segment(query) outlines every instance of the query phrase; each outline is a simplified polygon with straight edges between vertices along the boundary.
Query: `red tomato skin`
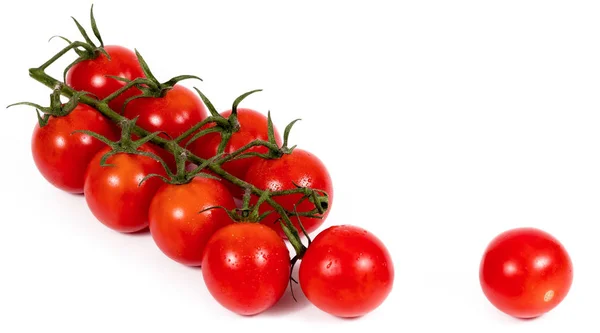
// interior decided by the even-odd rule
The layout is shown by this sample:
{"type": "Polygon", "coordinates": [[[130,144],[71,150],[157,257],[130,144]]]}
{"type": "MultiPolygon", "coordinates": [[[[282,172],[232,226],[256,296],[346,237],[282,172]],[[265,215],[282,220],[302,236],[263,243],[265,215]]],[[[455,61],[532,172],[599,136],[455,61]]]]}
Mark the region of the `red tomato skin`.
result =
{"type": "MultiPolygon", "coordinates": [[[[68,71],[66,79],[66,84],[75,90],[88,92],[100,99],[106,98],[114,92],[123,87],[126,83],[106,76],[114,76],[121,77],[131,80],[145,77],[145,76],[134,52],[124,47],[115,45],[108,45],[103,47],[110,56],[110,60],[103,54],[99,54],[95,59],[85,60],[75,65],[68,71]]],[[[122,113],[122,107],[127,99],[141,93],[139,89],[132,87],[108,103],[111,109],[118,113],[122,113]]]]}
{"type": "MultiPolygon", "coordinates": [[[[176,138],[207,117],[208,113],[203,103],[195,93],[183,86],[177,84],[162,97],[146,97],[133,100],[125,106],[124,116],[129,119],[139,117],[135,124],[148,131],[153,132],[162,131],[166,134],[160,134],[164,138],[176,138]]],[[[173,155],[167,151],[154,145],[153,147],[161,158],[167,162],[172,169],[175,170],[175,161],[173,155]]],[[[182,143],[188,142],[185,139],[182,143]]]]}
{"type": "Polygon", "coordinates": [[[524,319],[528,319],[538,317],[550,311],[563,301],[570,289],[573,279],[573,269],[572,262],[564,246],[553,236],[541,230],[533,228],[518,228],[504,232],[492,240],[486,249],[480,265],[480,281],[484,294],[493,305],[501,311],[511,316],[524,319]]]}
{"type": "Polygon", "coordinates": [[[91,107],[80,103],[70,114],[60,117],[51,117],[47,124],[41,128],[38,123],[33,130],[31,145],[32,155],[36,166],[44,178],[58,189],[75,194],[83,193],[85,174],[88,165],[96,153],[107,145],[88,135],[81,133],[72,133],[78,130],[89,130],[114,140],[118,137],[118,130],[112,123],[91,107]]]}
{"type": "MultiPolygon", "coordinates": [[[[247,144],[255,140],[261,140],[268,141],[268,118],[264,115],[256,110],[245,108],[238,108],[238,121],[240,125],[239,131],[233,133],[226,146],[224,152],[228,154],[233,152],[241,148],[247,144]]],[[[221,133],[209,133],[190,144],[190,151],[196,155],[204,159],[208,159],[217,155],[218,148],[221,142],[221,133]]],[[[237,178],[243,179],[249,167],[261,159],[258,157],[252,157],[227,162],[222,165],[223,169],[237,178]]],[[[239,187],[231,183],[225,182],[231,193],[238,199],[242,198],[244,191],[239,187]]],[[[269,149],[265,147],[254,147],[246,151],[267,154],[269,149]]],[[[282,139],[280,133],[274,125],[275,141],[279,147],[282,143],[282,139]]],[[[221,113],[222,117],[229,118],[232,112],[230,109],[221,113]]],[[[209,128],[214,127],[214,124],[208,124],[201,129],[203,130],[209,128]]]]}
{"type": "Polygon", "coordinates": [[[232,196],[225,186],[218,180],[201,177],[196,177],[190,183],[179,185],[164,184],[155,195],[151,203],[149,211],[150,231],[156,244],[163,253],[176,262],[189,266],[201,266],[202,258],[206,244],[212,235],[219,229],[234,222],[223,209],[217,208],[198,213],[209,207],[221,206],[230,210],[236,207],[232,196]]]}
{"type": "Polygon", "coordinates": [[[200,99],[195,93],[183,86],[179,85],[175,85],[172,89],[168,90],[163,97],[146,97],[133,100],[125,107],[125,117],[132,119],[139,116],[137,125],[151,132],[159,131],[163,131],[168,135],[174,138],[182,134],[194,125],[207,117],[207,111],[204,105],[200,99]]]}
{"type": "Polygon", "coordinates": [[[205,283],[209,291],[216,301],[227,309],[240,315],[249,316],[255,315],[265,311],[275,305],[282,297],[288,285],[290,273],[290,259],[289,252],[282,238],[277,235],[272,229],[258,223],[234,223],[219,229],[210,239],[205,249],[202,266],[202,271],[205,283]]]}
{"type": "Polygon", "coordinates": [[[304,294],[310,302],[323,311],[335,316],[346,318],[360,317],[378,308],[385,300],[392,291],[395,273],[393,261],[385,245],[371,233],[359,227],[347,225],[329,227],[317,235],[308,248],[301,262],[299,273],[299,282],[304,294]]]}
{"type": "MultiPolygon", "coordinates": [[[[328,208],[320,219],[305,217],[300,217],[302,224],[308,233],[313,232],[323,224],[327,218],[331,209],[333,201],[333,186],[331,177],[326,167],[319,158],[307,151],[297,148],[290,154],[286,154],[278,159],[261,159],[251,165],[244,180],[263,190],[277,191],[295,189],[294,183],[301,186],[324,191],[328,194],[328,208]]],[[[277,196],[272,198],[285,209],[293,211],[295,205],[302,198],[302,194],[293,194],[295,195],[277,196]]],[[[276,221],[280,214],[272,213],[260,222],[273,228],[283,237],[286,237],[280,225],[276,221]]],[[[296,206],[297,212],[304,212],[313,210],[315,205],[305,199],[301,204],[296,206]]],[[[266,203],[261,205],[259,210],[261,214],[273,208],[266,203]]],[[[291,219],[298,232],[303,235],[296,217],[291,219]]],[[[258,197],[253,197],[250,203],[256,203],[258,197]]]]}
{"type": "MultiPolygon", "coordinates": [[[[149,174],[159,174],[165,176],[165,171],[159,162],[149,157],[135,154],[119,153],[108,158],[107,163],[112,166],[100,166],[101,157],[111,149],[107,147],[98,153],[91,162],[86,173],[84,193],[88,206],[95,217],[102,223],[113,230],[124,233],[131,233],[140,231],[148,227],[148,210],[152,199],[157,190],[163,185],[163,181],[156,177],[148,179],[139,186],[140,181],[149,174]]],[[[145,146],[142,150],[152,152],[153,150],[145,146]]]]}

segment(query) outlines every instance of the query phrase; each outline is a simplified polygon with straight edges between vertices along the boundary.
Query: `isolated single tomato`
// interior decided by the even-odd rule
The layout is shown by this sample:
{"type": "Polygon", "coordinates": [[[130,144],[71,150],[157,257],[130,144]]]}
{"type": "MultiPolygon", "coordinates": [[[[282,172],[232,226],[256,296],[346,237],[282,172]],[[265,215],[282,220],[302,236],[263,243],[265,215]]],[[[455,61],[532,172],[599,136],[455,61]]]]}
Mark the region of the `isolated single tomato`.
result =
{"type": "Polygon", "coordinates": [[[486,249],[480,265],[480,278],[481,286],[485,295],[494,306],[504,313],[519,318],[533,318],[541,316],[556,307],[568,295],[573,279],[573,269],[571,260],[567,252],[561,243],[551,235],[541,230],[533,228],[517,228],[505,232],[493,239],[486,249]]]}
{"type": "MultiPolygon", "coordinates": [[[[156,132],[160,131],[165,132],[160,136],[166,139],[170,138],[174,139],[176,138],[207,117],[207,111],[203,103],[195,93],[183,86],[179,85],[175,85],[172,89],[168,90],[163,97],[148,97],[138,98],[131,101],[125,106],[125,117],[131,119],[139,117],[135,124],[150,132],[156,132]]],[[[160,157],[172,167],[174,167],[175,160],[172,154],[162,148],[154,147],[160,157]]]]}
{"type": "MultiPolygon", "coordinates": [[[[126,83],[107,76],[112,76],[121,77],[130,80],[145,77],[142,69],[137,59],[136,55],[133,51],[121,46],[111,45],[103,47],[110,56],[110,59],[100,52],[96,58],[82,61],[70,68],[67,74],[66,80],[66,84],[75,90],[88,92],[100,99],[105,98],[123,87],[126,83]]],[[[109,106],[116,112],[121,113],[125,101],[129,98],[142,93],[139,89],[132,87],[116,98],[109,102],[109,106]]]]}
{"type": "Polygon", "coordinates": [[[205,249],[202,265],[202,271],[205,283],[212,296],[223,306],[233,312],[243,315],[256,315],[270,308],[280,300],[288,285],[290,274],[290,261],[289,252],[282,238],[277,235],[272,229],[258,223],[234,223],[219,229],[210,239],[205,249]]]}
{"type": "Polygon", "coordinates": [[[299,283],[305,295],[310,302],[322,310],[335,316],[348,318],[362,316],[374,310],[380,306],[391,292],[393,285],[395,271],[391,257],[387,249],[381,241],[372,234],[359,227],[347,225],[329,227],[318,234],[308,248],[302,259],[299,272],[299,283]]]}
{"type": "Polygon", "coordinates": [[[212,235],[219,229],[233,222],[226,212],[221,207],[200,212],[208,208],[219,206],[230,210],[235,208],[235,203],[233,197],[221,181],[198,176],[188,183],[179,185],[166,184],[162,186],[154,196],[149,209],[149,225],[152,236],[159,249],[170,258],[182,264],[190,266],[200,266],[202,262],[202,257],[206,244],[212,235]]]}
{"type": "MultiPolygon", "coordinates": [[[[96,218],[105,225],[114,230],[125,233],[130,233],[144,230],[148,225],[148,210],[152,199],[159,187],[163,185],[163,181],[157,177],[149,178],[140,185],[141,181],[149,174],[165,175],[164,169],[160,163],[153,158],[136,154],[120,153],[107,158],[107,166],[101,166],[100,162],[103,155],[110,151],[109,146],[97,153],[90,163],[86,175],[84,194],[89,208],[96,218]]],[[[142,151],[155,153],[151,148],[143,145],[142,151]]]]}
{"type": "Polygon", "coordinates": [[[98,151],[106,145],[86,134],[73,132],[80,130],[88,130],[102,135],[112,140],[118,138],[118,130],[112,123],[91,107],[84,104],[80,104],[66,116],[56,117],[52,116],[45,126],[36,125],[33,132],[31,146],[33,158],[37,168],[45,179],[54,186],[64,191],[78,194],[83,193],[85,173],[89,163],[98,151]]]}
{"type": "MultiPolygon", "coordinates": [[[[256,140],[261,140],[268,141],[268,118],[260,112],[246,108],[238,108],[237,110],[240,129],[232,134],[224,150],[225,153],[231,153],[256,140]]],[[[222,140],[220,133],[209,133],[190,144],[189,150],[196,155],[204,159],[209,159],[217,155],[218,148],[222,140]]],[[[243,179],[249,167],[261,158],[257,157],[250,157],[227,162],[222,165],[223,169],[237,178],[243,179]]],[[[233,184],[226,182],[233,195],[237,198],[241,198],[244,192],[241,188],[233,184]]],[[[249,152],[268,153],[268,148],[260,146],[256,146],[246,151],[249,152]]],[[[275,141],[279,147],[282,143],[281,135],[275,127],[274,127],[275,141]]],[[[229,118],[233,110],[228,110],[220,114],[225,118],[229,118]]],[[[213,124],[208,124],[202,128],[202,130],[216,126],[213,124]]]]}
{"type": "MultiPolygon", "coordinates": [[[[263,190],[276,191],[295,189],[296,185],[324,191],[328,194],[328,207],[321,219],[308,217],[299,217],[308,234],[312,232],[322,225],[328,216],[333,202],[333,187],[330,175],[324,163],[314,155],[296,147],[291,154],[284,154],[280,159],[260,159],[250,166],[244,180],[263,190]]],[[[295,206],[303,196],[302,194],[293,194],[295,195],[276,196],[272,198],[285,209],[293,211],[295,206]]],[[[260,222],[275,229],[281,236],[285,237],[280,225],[277,221],[280,215],[273,213],[260,222]]],[[[308,212],[315,208],[314,204],[307,200],[296,206],[297,212],[308,212]]],[[[260,214],[274,209],[269,205],[265,203],[260,206],[260,214]]],[[[296,228],[300,232],[300,227],[297,217],[290,218],[296,228]]],[[[258,200],[254,196],[250,202],[254,203],[258,200]]]]}

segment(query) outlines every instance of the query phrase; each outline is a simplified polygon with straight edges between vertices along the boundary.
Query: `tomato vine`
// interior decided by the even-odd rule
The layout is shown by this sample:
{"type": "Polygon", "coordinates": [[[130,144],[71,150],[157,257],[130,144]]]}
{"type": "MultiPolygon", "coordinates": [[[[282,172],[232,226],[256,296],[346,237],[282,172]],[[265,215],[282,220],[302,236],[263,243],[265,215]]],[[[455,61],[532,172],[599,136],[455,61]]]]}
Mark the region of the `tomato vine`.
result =
{"type": "MultiPolygon", "coordinates": [[[[131,88],[137,88],[144,93],[140,96],[129,98],[126,102],[146,96],[159,96],[183,79],[202,79],[193,75],[180,75],[161,84],[151,72],[148,65],[136,49],[136,54],[146,77],[129,80],[117,77],[111,78],[126,82],[121,88],[103,99],[98,99],[84,91],[78,91],[45,72],[52,64],[73,50],[79,56],[65,71],[72,67],[74,63],[102,54],[107,55],[94,18],[91,13],[92,24],[94,35],[100,40],[100,46],[95,46],[81,25],[75,21],[86,42],[70,40],[60,37],[70,43],[40,66],[28,69],[30,77],[52,89],[55,96],[59,94],[72,99],[67,105],[82,103],[95,109],[111,121],[122,126],[126,136],[135,135],[173,154],[181,165],[188,161],[198,166],[195,170],[184,175],[182,168],[175,175],[165,168],[173,181],[188,181],[205,169],[217,176],[245,190],[244,203],[242,208],[228,212],[232,219],[257,222],[270,213],[258,214],[257,207],[262,203],[268,203],[279,216],[278,221],[283,231],[295,250],[295,255],[290,262],[295,263],[304,255],[307,248],[302,242],[299,230],[293,225],[291,218],[303,216],[319,219],[329,208],[328,194],[320,189],[314,189],[297,185],[295,189],[276,191],[263,190],[225,171],[222,166],[224,162],[256,156],[266,159],[275,159],[292,152],[296,146],[288,148],[288,137],[295,120],[286,127],[284,134],[284,143],[279,147],[273,137],[273,125],[269,112],[269,140],[255,140],[229,154],[222,153],[229,137],[240,128],[236,110],[244,98],[261,90],[253,90],[239,96],[233,103],[231,116],[226,118],[218,114],[212,103],[198,88],[194,88],[210,111],[210,115],[178,137],[167,139],[141,128],[108,104],[131,88]],[[222,141],[217,154],[214,159],[204,159],[197,156],[187,149],[187,145],[204,135],[215,132],[221,133],[222,141]],[[272,198],[292,194],[302,194],[302,201],[309,200],[315,208],[310,211],[299,212],[286,209],[272,198]],[[247,151],[256,146],[268,147],[268,154],[247,151]],[[249,204],[249,198],[252,194],[259,197],[259,201],[252,208],[249,204]],[[199,130],[204,126],[211,123],[216,125],[204,130],[199,130]],[[179,144],[189,139],[183,147],[179,144]]],[[[56,102],[48,109],[35,104],[23,102],[18,104],[27,104],[37,108],[40,121],[57,112],[56,102]],[[45,115],[40,117],[39,110],[45,115]]],[[[301,227],[310,244],[310,238],[301,227]]]]}

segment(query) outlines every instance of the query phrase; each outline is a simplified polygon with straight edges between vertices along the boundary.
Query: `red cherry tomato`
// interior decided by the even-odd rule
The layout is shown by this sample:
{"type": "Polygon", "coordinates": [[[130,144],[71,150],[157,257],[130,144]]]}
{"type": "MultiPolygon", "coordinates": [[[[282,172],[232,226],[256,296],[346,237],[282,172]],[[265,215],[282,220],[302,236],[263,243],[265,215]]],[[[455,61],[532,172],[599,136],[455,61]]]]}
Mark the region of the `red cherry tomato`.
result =
{"type": "Polygon", "coordinates": [[[290,261],[289,252],[282,238],[277,235],[272,229],[258,223],[234,223],[219,229],[210,239],[205,249],[202,265],[202,271],[205,283],[212,296],[223,306],[233,312],[243,315],[254,315],[269,309],[281,299],[288,285],[290,273],[290,261]]]}
{"type": "MultiPolygon", "coordinates": [[[[301,222],[308,233],[313,232],[324,223],[330,211],[333,200],[333,187],[330,175],[324,164],[314,155],[304,150],[297,148],[290,154],[286,154],[278,159],[260,159],[250,166],[244,180],[263,190],[278,191],[297,188],[294,183],[300,186],[325,191],[328,195],[329,202],[328,207],[321,219],[306,217],[300,217],[301,222]]],[[[285,209],[292,211],[303,195],[298,193],[293,195],[278,196],[272,198],[285,209]]],[[[276,230],[281,236],[285,237],[280,225],[276,221],[280,215],[272,213],[261,222],[276,230]]],[[[295,208],[299,212],[306,212],[316,208],[311,202],[305,200],[295,208]]],[[[274,209],[266,203],[260,206],[260,214],[274,209]]],[[[301,231],[298,219],[294,217],[292,221],[297,230],[301,231]]],[[[253,196],[252,203],[256,202],[257,198],[253,196]]]]}
{"type": "MultiPolygon", "coordinates": [[[[164,169],[160,163],[154,159],[149,157],[135,154],[119,153],[108,158],[107,162],[108,166],[101,166],[100,161],[102,156],[111,149],[107,147],[96,154],[96,155],[89,165],[86,175],[84,194],[89,208],[96,218],[105,225],[114,230],[125,233],[130,233],[144,230],[148,225],[148,210],[152,199],[159,187],[163,185],[163,181],[156,177],[150,178],[143,182],[140,187],[139,183],[149,174],[156,174],[165,175],[164,169]]],[[[141,150],[155,152],[147,146],[141,150]]]]}
{"type": "MultiPolygon", "coordinates": [[[[225,148],[225,153],[231,153],[241,148],[247,144],[255,140],[261,140],[268,141],[268,118],[259,112],[251,109],[242,108],[237,109],[240,127],[239,131],[233,133],[225,148]]],[[[221,142],[221,137],[220,133],[209,133],[190,144],[190,151],[196,155],[204,159],[209,159],[217,155],[218,148],[221,142]]],[[[238,178],[243,179],[249,167],[261,158],[257,157],[251,157],[242,159],[230,161],[223,164],[224,170],[238,178]]],[[[241,198],[243,195],[243,190],[233,184],[225,182],[229,189],[236,198],[241,198]]],[[[259,146],[246,150],[249,152],[268,153],[268,148],[259,146]]],[[[278,130],[274,127],[276,143],[280,146],[282,144],[282,140],[278,130]]],[[[231,109],[221,113],[223,117],[228,118],[231,114],[231,109]]],[[[201,129],[214,128],[214,124],[208,124],[201,129]]]]}
{"type": "Polygon", "coordinates": [[[175,85],[172,89],[168,90],[163,97],[147,97],[134,99],[126,105],[124,114],[127,118],[132,119],[139,116],[137,125],[151,132],[162,131],[174,138],[182,134],[207,116],[207,111],[199,97],[192,91],[180,85],[175,85]]]}
{"type": "Polygon", "coordinates": [[[488,246],[485,252],[480,265],[480,278],[481,286],[485,295],[494,306],[504,313],[519,318],[532,318],[541,316],[556,307],[566,296],[570,289],[573,278],[573,268],[569,255],[561,243],[548,233],[534,228],[520,228],[507,231],[496,237],[488,246]]]}
{"type": "MultiPolygon", "coordinates": [[[[110,45],[103,47],[110,56],[110,61],[105,55],[100,53],[95,59],[85,60],[75,65],[68,71],[66,79],[66,84],[75,90],[88,92],[100,99],[106,98],[114,92],[123,87],[126,83],[106,76],[113,76],[120,77],[131,80],[145,76],[134,52],[121,46],[110,45]]],[[[109,106],[116,112],[121,113],[124,102],[129,98],[141,93],[138,89],[132,87],[116,98],[109,102],[109,106]]]]}
{"type": "Polygon", "coordinates": [[[73,132],[79,130],[88,130],[102,135],[112,140],[118,138],[118,131],[116,127],[93,108],[80,103],[72,112],[65,116],[59,117],[51,117],[46,125],[42,127],[36,124],[32,137],[31,149],[34,161],[42,176],[50,183],[63,191],[79,194],[83,192],[85,173],[89,163],[97,152],[106,145],[86,134],[73,132]]]}
{"type": "MultiPolygon", "coordinates": [[[[163,131],[167,135],[160,135],[164,138],[176,138],[207,117],[207,111],[203,103],[195,93],[185,87],[176,84],[172,89],[168,90],[163,97],[150,97],[138,98],[131,101],[126,105],[124,116],[130,119],[139,117],[135,124],[146,130],[152,132],[163,131]]],[[[173,169],[175,162],[172,154],[161,148],[157,147],[153,147],[162,159],[166,161],[173,169]]]]}
{"type": "Polygon", "coordinates": [[[211,236],[220,228],[232,223],[232,220],[222,208],[217,208],[198,213],[203,210],[211,207],[220,206],[230,210],[235,208],[235,203],[233,197],[224,185],[218,180],[202,177],[196,177],[190,183],[179,185],[164,184],[155,195],[151,203],[149,211],[150,231],[156,244],[162,252],[172,259],[182,264],[190,266],[200,266],[202,262],[202,257],[206,244],[211,236]]]}
{"type": "Polygon", "coordinates": [[[392,290],[394,278],[394,266],[388,250],[380,240],[366,230],[355,226],[344,225],[331,227],[318,234],[308,248],[301,262],[299,273],[300,286],[308,300],[323,311],[336,316],[349,318],[362,316],[378,308],[384,301],[392,290]]]}

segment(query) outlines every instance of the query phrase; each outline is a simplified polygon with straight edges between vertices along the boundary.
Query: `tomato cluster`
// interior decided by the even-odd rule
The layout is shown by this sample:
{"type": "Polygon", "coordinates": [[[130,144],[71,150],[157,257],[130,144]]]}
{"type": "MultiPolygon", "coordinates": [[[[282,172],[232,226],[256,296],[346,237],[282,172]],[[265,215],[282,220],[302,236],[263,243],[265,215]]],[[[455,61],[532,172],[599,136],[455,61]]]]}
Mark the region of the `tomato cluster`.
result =
{"type": "MultiPolygon", "coordinates": [[[[294,122],[281,131],[273,125],[270,115],[248,108],[238,108],[239,103],[255,90],[238,97],[230,109],[218,112],[202,92],[185,88],[179,81],[196,77],[184,75],[162,83],[156,79],[139,53],[122,46],[104,46],[91,14],[93,32],[101,44],[98,48],[80,26],[85,42],[75,42],[41,67],[31,71],[31,76],[53,88],[50,108],[28,103],[38,109],[38,123],[33,132],[31,149],[37,169],[49,183],[66,192],[84,195],[88,207],[100,223],[118,232],[130,234],[148,229],[156,246],[165,256],[182,265],[201,267],[204,282],[214,300],[230,311],[243,315],[255,315],[270,309],[281,299],[292,280],[293,265],[300,263],[298,283],[308,300],[320,309],[335,316],[347,318],[363,316],[378,308],[391,293],[395,276],[394,263],[386,247],[379,238],[361,227],[349,225],[330,226],[317,233],[329,216],[334,196],[332,179],[323,161],[307,150],[288,146],[288,136],[294,122]],[[73,50],[80,56],[65,72],[65,83],[45,74],[46,67],[69,50],[73,50]],[[72,98],[67,104],[60,103],[61,94],[72,98]],[[290,243],[296,253],[291,253],[286,243],[290,243]]],[[[502,234],[490,243],[479,266],[482,291],[494,306],[510,315],[523,318],[537,317],[553,309],[566,297],[573,279],[572,264],[564,247],[552,236],[538,229],[515,229],[502,234]]]]}
{"type": "Polygon", "coordinates": [[[77,22],[85,41],[72,43],[66,50],[74,50],[79,56],[65,71],[65,81],[61,82],[47,75],[44,69],[65,51],[40,68],[33,70],[32,76],[42,75],[53,89],[50,108],[35,105],[41,112],[32,140],[32,153],[39,171],[49,183],[66,192],[83,195],[90,210],[99,222],[116,232],[133,233],[148,230],[156,246],[165,256],[182,265],[200,267],[205,285],[215,301],[231,311],[243,315],[255,315],[274,307],[294,280],[292,276],[294,265],[300,262],[300,286],[307,298],[319,308],[335,316],[354,317],[365,315],[381,305],[391,291],[394,278],[393,262],[384,244],[367,231],[351,225],[332,226],[310,238],[326,221],[333,203],[333,183],[327,167],[318,157],[307,150],[288,146],[288,137],[294,121],[281,131],[272,123],[270,115],[254,109],[237,107],[242,100],[256,91],[252,91],[237,98],[231,108],[219,112],[202,92],[180,85],[180,80],[198,78],[187,74],[164,82],[158,81],[139,52],[119,45],[104,45],[96,26],[92,12],[92,29],[101,46],[96,46],[77,22]],[[68,103],[60,103],[61,94],[71,97],[68,103]],[[288,241],[295,253],[290,252],[288,241]]]}

